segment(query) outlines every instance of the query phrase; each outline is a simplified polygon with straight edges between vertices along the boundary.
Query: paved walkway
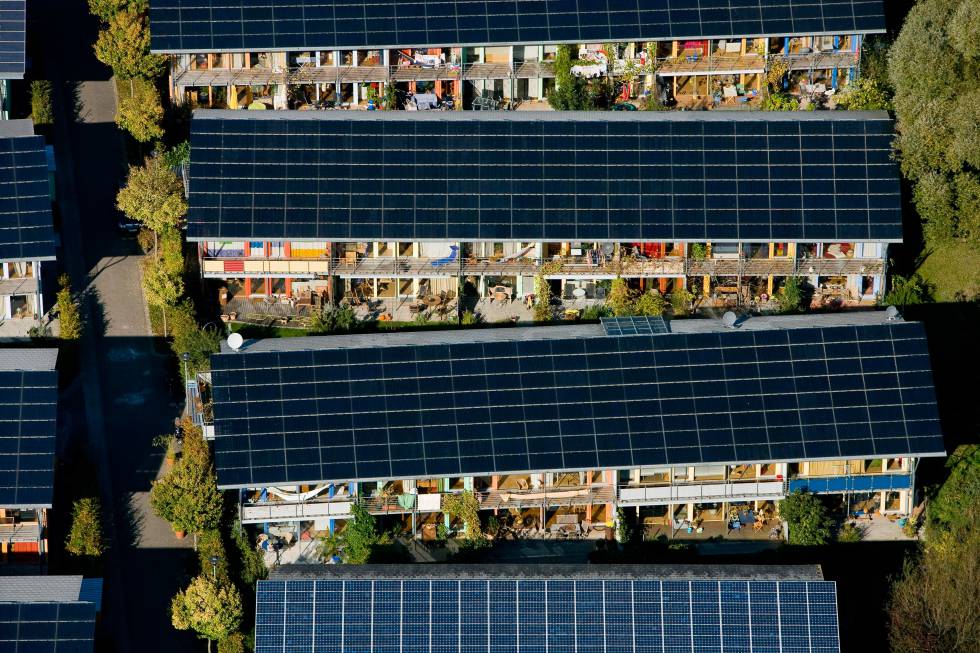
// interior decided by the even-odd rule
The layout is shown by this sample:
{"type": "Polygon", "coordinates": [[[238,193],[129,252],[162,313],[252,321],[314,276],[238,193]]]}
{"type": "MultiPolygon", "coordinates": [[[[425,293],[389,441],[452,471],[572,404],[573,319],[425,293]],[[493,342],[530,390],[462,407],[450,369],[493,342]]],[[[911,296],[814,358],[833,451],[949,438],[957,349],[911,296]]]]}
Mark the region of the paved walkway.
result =
{"type": "Polygon", "coordinates": [[[175,540],[167,524],[157,519],[148,506],[147,493],[160,468],[161,453],[151,445],[154,436],[171,430],[178,409],[170,386],[171,360],[148,334],[138,271],[139,249],[134,240],[120,238],[116,232],[115,192],[124,171],[121,136],[114,123],[115,91],[107,70],[93,58],[96,23],[88,14],[85,1],[40,0],[30,8],[46,25],[39,38],[48,41],[41,50],[53,57],[40,63],[54,82],[56,122],[53,138],[57,157],[58,202],[62,217],[62,262],[85,299],[82,307],[90,325],[81,345],[81,382],[85,419],[71,419],[74,428],[84,431],[90,454],[97,467],[103,505],[112,507],[112,519],[106,528],[113,542],[107,557],[102,629],[104,650],[129,651],[189,650],[197,642],[191,635],[174,631],[169,622],[169,600],[185,580],[191,542],[175,540]]]}

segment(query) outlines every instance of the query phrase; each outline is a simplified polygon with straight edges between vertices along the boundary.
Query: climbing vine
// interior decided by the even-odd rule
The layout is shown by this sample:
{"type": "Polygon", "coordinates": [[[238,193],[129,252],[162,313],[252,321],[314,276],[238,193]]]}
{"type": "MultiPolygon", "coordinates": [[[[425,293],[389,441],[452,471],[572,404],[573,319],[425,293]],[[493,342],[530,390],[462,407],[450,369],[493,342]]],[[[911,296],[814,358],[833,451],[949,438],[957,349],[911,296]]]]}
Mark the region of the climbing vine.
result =
{"type": "Polygon", "coordinates": [[[483,537],[479,513],[479,501],[473,491],[467,490],[460,494],[454,494],[444,495],[442,499],[442,510],[453,519],[459,519],[465,524],[465,531],[464,538],[471,540],[481,539],[483,537]]]}

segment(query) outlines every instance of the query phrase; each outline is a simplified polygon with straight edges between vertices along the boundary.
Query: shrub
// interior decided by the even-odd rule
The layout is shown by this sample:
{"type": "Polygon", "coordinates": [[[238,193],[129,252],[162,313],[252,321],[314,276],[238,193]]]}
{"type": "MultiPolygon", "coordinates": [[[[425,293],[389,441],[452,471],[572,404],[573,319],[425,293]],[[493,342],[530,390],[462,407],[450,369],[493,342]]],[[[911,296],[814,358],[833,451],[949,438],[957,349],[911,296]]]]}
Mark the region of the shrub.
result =
{"type": "Polygon", "coordinates": [[[539,272],[534,279],[534,284],[536,299],[533,309],[533,317],[535,322],[550,322],[553,318],[553,314],[551,306],[552,295],[549,281],[545,278],[543,273],[539,272]]]}
{"type": "Polygon", "coordinates": [[[799,101],[791,95],[780,92],[775,93],[770,93],[765,96],[759,108],[764,111],[794,111],[799,109],[799,101]]]}
{"type": "Polygon", "coordinates": [[[903,308],[909,305],[926,303],[930,298],[930,289],[926,283],[917,273],[909,277],[893,276],[891,280],[891,289],[882,299],[881,303],[887,306],[894,306],[903,308]]]}
{"type": "Polygon", "coordinates": [[[633,294],[624,278],[618,277],[612,281],[612,285],[606,300],[606,304],[612,311],[615,316],[626,316],[631,314],[633,310],[633,294]]]}
{"type": "Polygon", "coordinates": [[[790,544],[809,546],[818,546],[826,544],[830,541],[833,522],[830,518],[825,507],[817,496],[798,490],[779,502],[778,508],[779,516],[787,522],[789,539],[790,544]]]}
{"type": "Polygon", "coordinates": [[[33,80],[30,85],[31,111],[31,118],[35,126],[53,124],[54,118],[52,100],[52,83],[47,80],[33,80]]]}
{"type": "Polygon", "coordinates": [[[258,580],[266,578],[269,572],[264,563],[263,557],[259,550],[254,546],[248,533],[240,523],[236,522],[231,531],[231,537],[237,551],[240,562],[238,571],[239,579],[244,586],[255,587],[258,580]]]}
{"type": "Polygon", "coordinates": [[[671,311],[674,316],[685,316],[691,313],[691,306],[694,299],[694,295],[686,289],[676,289],[670,294],[671,311]]]}
{"type": "Polygon", "coordinates": [[[167,475],[153,483],[150,494],[151,505],[156,513],[171,524],[175,531],[198,533],[217,528],[220,522],[223,506],[223,499],[216,485],[216,476],[210,458],[210,451],[199,428],[184,420],[184,448],[182,456],[167,475]]]}
{"type": "Polygon", "coordinates": [[[637,298],[633,305],[633,314],[640,316],[661,316],[667,309],[668,303],[665,297],[661,293],[652,291],[644,293],[637,298]]]}
{"type": "Polygon", "coordinates": [[[99,500],[95,498],[82,498],[74,502],[72,512],[72,522],[65,549],[74,556],[87,556],[94,557],[101,556],[105,551],[105,545],[102,528],[101,506],[99,500]]]}
{"type": "Polygon", "coordinates": [[[698,260],[704,260],[707,255],[707,246],[703,243],[691,243],[689,247],[689,254],[691,259],[698,260]]]}
{"type": "Polygon", "coordinates": [[[177,168],[190,162],[190,146],[189,141],[183,141],[177,145],[164,151],[161,156],[165,164],[171,168],[177,168]]]}
{"type": "Polygon", "coordinates": [[[181,357],[185,353],[190,354],[189,359],[186,363],[188,378],[194,378],[198,373],[210,370],[210,355],[219,351],[222,335],[216,328],[210,325],[202,327],[197,322],[194,316],[193,306],[190,300],[184,300],[169,312],[170,322],[171,348],[174,353],[181,361],[181,372],[185,367],[181,357]]]}
{"type": "Polygon", "coordinates": [[[837,536],[838,542],[847,543],[859,542],[863,539],[864,533],[862,529],[856,525],[850,522],[843,525],[839,530],[837,536]]]}
{"type": "Polygon", "coordinates": [[[197,541],[197,550],[199,563],[202,574],[213,575],[222,583],[230,582],[228,558],[220,529],[210,529],[199,533],[197,541]],[[212,563],[212,557],[216,558],[216,562],[212,563]]]}
{"type": "Polygon", "coordinates": [[[247,651],[244,636],[238,632],[234,632],[218,642],[217,649],[217,653],[246,653],[247,651]]]}
{"type": "Polygon", "coordinates": [[[470,326],[478,324],[480,320],[479,315],[470,310],[465,310],[462,315],[461,324],[464,326],[470,326]]]}
{"type": "Polygon", "coordinates": [[[329,333],[344,333],[353,330],[357,322],[355,310],[349,306],[341,307],[325,307],[321,310],[313,314],[311,318],[310,328],[311,332],[324,334],[329,333]]]}
{"type": "Polygon", "coordinates": [[[60,289],[56,295],[56,302],[59,313],[60,337],[64,340],[79,340],[84,332],[84,323],[82,319],[79,302],[72,292],[70,277],[66,274],[62,274],[58,280],[60,289]]]}
{"type": "Polygon", "coordinates": [[[803,282],[799,277],[787,277],[776,298],[782,313],[797,313],[802,311],[806,308],[804,299],[803,282]]]}
{"type": "Polygon", "coordinates": [[[604,317],[612,317],[612,312],[609,307],[602,305],[590,305],[583,310],[581,318],[583,320],[590,320],[594,321],[599,320],[604,317]]]}
{"type": "Polygon", "coordinates": [[[891,110],[891,102],[885,89],[881,87],[876,80],[866,77],[861,77],[848,85],[843,92],[836,96],[836,106],[849,110],[891,110]]]}

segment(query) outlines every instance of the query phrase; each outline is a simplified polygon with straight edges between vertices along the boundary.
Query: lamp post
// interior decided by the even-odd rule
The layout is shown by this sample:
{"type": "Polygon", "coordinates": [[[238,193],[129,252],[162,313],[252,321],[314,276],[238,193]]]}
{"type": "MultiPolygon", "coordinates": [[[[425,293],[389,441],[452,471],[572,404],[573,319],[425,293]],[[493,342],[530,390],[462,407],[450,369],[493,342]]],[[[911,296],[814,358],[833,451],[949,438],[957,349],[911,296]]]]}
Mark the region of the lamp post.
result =
{"type": "Polygon", "coordinates": [[[183,352],[180,357],[183,362],[184,376],[185,385],[188,377],[188,370],[187,365],[192,355],[188,352],[183,352]]]}
{"type": "MultiPolygon", "coordinates": [[[[217,555],[210,555],[209,560],[212,566],[212,577],[215,582],[216,580],[216,570],[217,564],[220,559],[217,555]]],[[[211,653],[211,643],[212,639],[208,638],[208,652],[211,653]]],[[[189,356],[189,354],[184,354],[184,356],[189,356]]]]}

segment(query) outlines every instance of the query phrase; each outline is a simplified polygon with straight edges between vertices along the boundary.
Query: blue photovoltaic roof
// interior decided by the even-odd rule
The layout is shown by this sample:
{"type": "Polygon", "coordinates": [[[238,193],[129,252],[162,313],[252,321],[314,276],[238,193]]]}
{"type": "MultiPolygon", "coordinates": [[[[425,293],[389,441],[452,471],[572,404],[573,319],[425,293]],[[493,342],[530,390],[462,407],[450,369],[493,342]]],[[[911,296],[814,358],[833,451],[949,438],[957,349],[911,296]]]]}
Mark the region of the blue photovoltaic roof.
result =
{"type": "MultiPolygon", "coordinates": [[[[16,131],[17,125],[12,125],[9,130],[4,125],[0,131],[0,261],[21,260],[53,260],[55,256],[54,234],[44,140],[41,136],[27,135],[10,135],[9,131],[16,131]]],[[[4,121],[18,124],[24,121],[4,121]]]]}
{"type": "Polygon", "coordinates": [[[300,49],[369,48],[432,46],[601,42],[772,35],[776,36],[883,32],[885,28],[882,0],[645,0],[641,2],[618,0],[598,3],[594,0],[532,0],[508,1],[458,0],[454,2],[423,0],[296,0],[287,3],[268,0],[153,0],[150,13],[151,49],[160,52],[192,52],[300,49]]]}
{"type": "Polygon", "coordinates": [[[7,653],[91,653],[94,649],[94,639],[96,612],[95,605],[90,602],[0,602],[0,651],[7,653]]]}
{"type": "Polygon", "coordinates": [[[924,329],[918,322],[678,333],[679,324],[711,320],[673,321],[671,334],[606,336],[599,325],[448,332],[385,347],[385,336],[346,336],[260,341],[240,351],[212,355],[216,463],[219,485],[229,487],[612,468],[943,454],[943,447],[924,329]]]}
{"type": "Polygon", "coordinates": [[[701,241],[901,241],[902,235],[899,175],[891,150],[893,122],[884,112],[506,112],[445,113],[371,112],[273,112],[197,111],[191,129],[189,237],[194,240],[279,239],[326,241],[418,240],[595,241],[648,240],[701,241]]]}
{"type": "Polygon", "coordinates": [[[660,334],[669,333],[669,327],[664,317],[651,317],[627,316],[625,317],[603,317],[600,321],[606,335],[617,336],[625,335],[660,334]]]}
{"type": "Polygon", "coordinates": [[[15,349],[0,351],[0,507],[50,507],[52,502],[56,429],[57,389],[57,373],[54,369],[56,350],[15,349]]]}
{"type": "Polygon", "coordinates": [[[559,653],[689,653],[726,650],[747,653],[836,653],[840,650],[835,583],[824,581],[772,580],[665,580],[650,578],[603,578],[601,568],[587,579],[534,577],[447,578],[262,580],[257,588],[255,653],[432,653],[496,652],[559,653]]]}
{"type": "Polygon", "coordinates": [[[0,0],[0,79],[22,79],[25,71],[25,35],[26,13],[26,0],[0,0]]]}

